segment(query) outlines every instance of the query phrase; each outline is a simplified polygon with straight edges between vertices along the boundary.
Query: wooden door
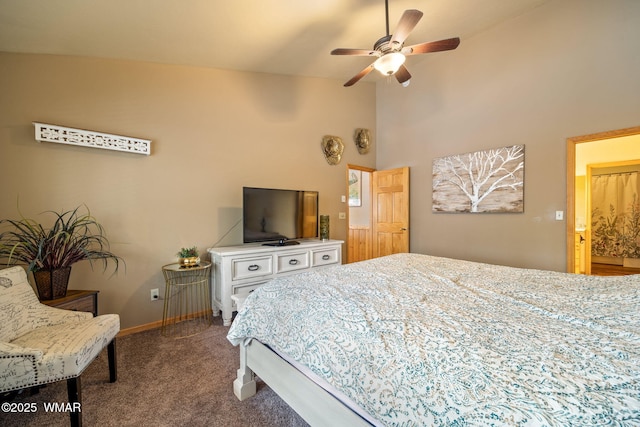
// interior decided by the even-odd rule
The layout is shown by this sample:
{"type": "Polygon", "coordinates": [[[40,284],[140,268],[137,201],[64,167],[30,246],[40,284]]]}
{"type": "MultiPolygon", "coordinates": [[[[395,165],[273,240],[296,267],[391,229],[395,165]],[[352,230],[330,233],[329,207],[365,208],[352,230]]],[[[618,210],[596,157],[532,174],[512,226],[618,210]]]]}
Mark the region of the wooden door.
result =
{"type": "Polygon", "coordinates": [[[380,171],[374,171],[372,175],[372,185],[373,251],[373,258],[398,253],[409,252],[409,167],[395,169],[380,171]]]}

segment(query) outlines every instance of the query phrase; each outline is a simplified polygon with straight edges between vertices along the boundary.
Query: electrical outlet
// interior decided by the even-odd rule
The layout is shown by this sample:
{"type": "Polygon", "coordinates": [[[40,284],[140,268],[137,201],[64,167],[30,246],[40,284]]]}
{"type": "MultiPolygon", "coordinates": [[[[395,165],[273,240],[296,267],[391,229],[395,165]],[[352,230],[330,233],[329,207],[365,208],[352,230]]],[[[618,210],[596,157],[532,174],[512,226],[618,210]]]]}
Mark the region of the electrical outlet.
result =
{"type": "Polygon", "coordinates": [[[159,289],[157,288],[153,289],[151,289],[150,293],[150,297],[151,301],[154,301],[159,300],[159,289]]]}

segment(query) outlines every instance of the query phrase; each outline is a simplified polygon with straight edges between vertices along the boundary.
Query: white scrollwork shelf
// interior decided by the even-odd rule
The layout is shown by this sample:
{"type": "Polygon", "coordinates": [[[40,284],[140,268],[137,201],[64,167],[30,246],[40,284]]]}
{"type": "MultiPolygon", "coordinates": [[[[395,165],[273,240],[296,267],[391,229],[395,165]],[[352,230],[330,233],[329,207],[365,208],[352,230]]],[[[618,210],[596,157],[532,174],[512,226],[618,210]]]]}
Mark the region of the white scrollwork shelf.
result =
{"type": "Polygon", "coordinates": [[[33,122],[35,129],[35,140],[40,141],[51,142],[86,147],[98,148],[140,154],[150,155],[151,141],[147,140],[78,129],[33,122]]]}

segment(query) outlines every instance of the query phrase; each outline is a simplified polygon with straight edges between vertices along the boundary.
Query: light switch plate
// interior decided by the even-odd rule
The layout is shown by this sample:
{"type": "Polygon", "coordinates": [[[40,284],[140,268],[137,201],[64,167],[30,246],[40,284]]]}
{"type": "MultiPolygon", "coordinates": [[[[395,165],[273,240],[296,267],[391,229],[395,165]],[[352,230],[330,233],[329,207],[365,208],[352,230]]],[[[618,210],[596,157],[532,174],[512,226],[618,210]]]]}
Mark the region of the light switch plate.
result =
{"type": "Polygon", "coordinates": [[[563,216],[564,212],[562,211],[556,211],[556,215],[555,216],[556,220],[563,220],[563,216]]]}

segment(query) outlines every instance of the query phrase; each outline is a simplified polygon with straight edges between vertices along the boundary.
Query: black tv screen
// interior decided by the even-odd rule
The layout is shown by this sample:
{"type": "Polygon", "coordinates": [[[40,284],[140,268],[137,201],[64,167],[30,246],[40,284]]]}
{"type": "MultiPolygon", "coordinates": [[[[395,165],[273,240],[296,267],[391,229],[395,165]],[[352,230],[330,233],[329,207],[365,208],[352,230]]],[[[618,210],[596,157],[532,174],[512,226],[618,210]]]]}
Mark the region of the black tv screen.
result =
{"type": "Polygon", "coordinates": [[[320,194],[316,191],[312,191],[243,187],[243,243],[283,241],[306,238],[318,238],[318,199],[320,194]]]}

